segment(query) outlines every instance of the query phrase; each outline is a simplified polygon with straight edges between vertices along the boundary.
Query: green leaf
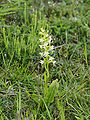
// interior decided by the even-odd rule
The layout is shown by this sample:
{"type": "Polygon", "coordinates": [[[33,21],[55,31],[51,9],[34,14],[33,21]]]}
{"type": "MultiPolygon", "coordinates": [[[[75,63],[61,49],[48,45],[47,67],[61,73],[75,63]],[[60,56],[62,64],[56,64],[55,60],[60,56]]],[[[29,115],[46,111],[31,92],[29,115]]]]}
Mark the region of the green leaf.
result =
{"type": "Polygon", "coordinates": [[[32,94],[30,94],[26,89],[26,92],[37,104],[40,98],[40,95],[32,94]]]}
{"type": "Polygon", "coordinates": [[[57,79],[53,81],[50,85],[47,91],[47,94],[45,96],[45,102],[48,104],[46,105],[50,105],[50,102],[51,104],[54,100],[54,96],[55,97],[58,90],[59,84],[57,79]]]}

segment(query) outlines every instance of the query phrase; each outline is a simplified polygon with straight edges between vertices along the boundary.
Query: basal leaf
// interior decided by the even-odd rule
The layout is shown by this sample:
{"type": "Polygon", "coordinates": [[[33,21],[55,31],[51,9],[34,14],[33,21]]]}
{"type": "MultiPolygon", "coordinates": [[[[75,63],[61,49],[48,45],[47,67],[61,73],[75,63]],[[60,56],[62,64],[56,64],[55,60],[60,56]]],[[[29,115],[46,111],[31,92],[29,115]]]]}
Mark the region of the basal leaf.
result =
{"type": "Polygon", "coordinates": [[[47,93],[45,97],[45,101],[47,104],[48,105],[54,101],[54,97],[55,97],[58,90],[59,84],[57,79],[53,81],[50,85],[48,89],[47,93]]]}

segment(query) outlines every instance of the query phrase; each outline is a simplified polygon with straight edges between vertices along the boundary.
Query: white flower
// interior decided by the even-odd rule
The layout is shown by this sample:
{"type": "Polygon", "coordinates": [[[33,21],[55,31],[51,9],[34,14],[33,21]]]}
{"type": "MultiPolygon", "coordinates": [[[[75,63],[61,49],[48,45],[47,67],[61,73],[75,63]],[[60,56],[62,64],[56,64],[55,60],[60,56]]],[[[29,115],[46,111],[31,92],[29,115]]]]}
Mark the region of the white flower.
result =
{"type": "Polygon", "coordinates": [[[54,60],[54,58],[52,57],[50,57],[49,60],[50,61],[54,60]]]}
{"type": "Polygon", "coordinates": [[[48,3],[49,4],[51,4],[50,0],[48,3]]]}
{"type": "Polygon", "coordinates": [[[89,26],[86,24],[85,22],[85,26],[89,26]]]}
{"type": "Polygon", "coordinates": [[[54,47],[53,44],[50,48],[51,52],[54,48],[54,47]]]}
{"type": "Polygon", "coordinates": [[[39,34],[44,34],[41,32],[39,32],[39,34]]]}
{"type": "Polygon", "coordinates": [[[44,47],[48,45],[48,43],[44,43],[43,47],[44,45],[44,47]]]}
{"type": "Polygon", "coordinates": [[[40,52],[39,54],[42,56],[43,56],[43,53],[40,52]]]}
{"type": "Polygon", "coordinates": [[[42,27],[41,30],[42,32],[46,32],[45,31],[42,27]]]}
{"type": "Polygon", "coordinates": [[[41,43],[42,42],[45,41],[43,39],[39,39],[41,43]]]}
{"type": "Polygon", "coordinates": [[[49,36],[49,39],[52,40],[52,38],[53,37],[49,36]]]}
{"type": "Polygon", "coordinates": [[[44,45],[39,45],[42,50],[43,46],[44,45]]]}
{"type": "Polygon", "coordinates": [[[53,65],[55,65],[56,61],[53,61],[53,65]]]}
{"type": "Polygon", "coordinates": [[[49,53],[45,51],[44,55],[46,58],[49,53]]]}
{"type": "Polygon", "coordinates": [[[46,37],[50,36],[48,35],[47,33],[46,37]]]}
{"type": "Polygon", "coordinates": [[[51,36],[50,35],[48,42],[50,43],[52,40],[51,36]]]}
{"type": "Polygon", "coordinates": [[[40,60],[40,63],[43,64],[45,62],[42,60],[40,60]]]}
{"type": "Polygon", "coordinates": [[[6,56],[8,55],[4,54],[5,57],[8,57],[6,56]]]}
{"type": "Polygon", "coordinates": [[[48,43],[51,43],[51,40],[49,40],[48,43]]]}
{"type": "Polygon", "coordinates": [[[55,3],[52,5],[55,6],[55,3]]]}

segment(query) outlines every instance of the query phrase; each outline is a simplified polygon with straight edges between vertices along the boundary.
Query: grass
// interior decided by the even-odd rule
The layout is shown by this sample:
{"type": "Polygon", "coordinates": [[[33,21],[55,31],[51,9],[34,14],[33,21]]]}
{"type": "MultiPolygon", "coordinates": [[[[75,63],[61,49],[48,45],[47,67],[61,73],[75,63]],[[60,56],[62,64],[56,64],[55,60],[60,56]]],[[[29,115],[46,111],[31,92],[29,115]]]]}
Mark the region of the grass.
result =
{"type": "Polygon", "coordinates": [[[19,0],[13,0],[9,1],[1,1],[0,4],[0,119],[3,120],[90,120],[90,113],[89,106],[90,102],[89,93],[90,89],[89,82],[90,77],[89,73],[90,71],[89,64],[90,66],[89,57],[90,47],[89,42],[90,24],[90,20],[89,0],[81,0],[83,1],[77,0],[66,0],[62,1],[62,0],[55,2],[51,0],[51,3],[46,3],[39,1],[19,0]],[[56,62],[54,67],[52,63],[49,63],[49,56],[46,58],[42,58],[39,53],[43,51],[39,45],[41,45],[40,40],[41,38],[46,39],[44,36],[46,33],[53,38],[51,43],[54,47],[54,52],[52,53],[46,48],[49,53],[54,59],[56,62]],[[45,32],[44,35],[40,35],[41,29],[42,27],[45,32]],[[40,60],[44,60],[45,65],[40,64],[40,60]]]}

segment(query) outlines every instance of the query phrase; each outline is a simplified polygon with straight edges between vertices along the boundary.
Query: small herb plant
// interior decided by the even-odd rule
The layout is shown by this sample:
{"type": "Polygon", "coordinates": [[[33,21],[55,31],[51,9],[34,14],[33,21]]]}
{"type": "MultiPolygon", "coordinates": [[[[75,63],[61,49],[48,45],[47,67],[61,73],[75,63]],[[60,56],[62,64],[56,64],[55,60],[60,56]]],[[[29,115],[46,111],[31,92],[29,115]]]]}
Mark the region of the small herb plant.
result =
{"type": "Polygon", "coordinates": [[[49,64],[52,63],[53,63],[54,66],[56,62],[54,57],[52,55],[54,51],[54,47],[55,46],[51,45],[52,41],[52,37],[50,36],[49,36],[48,32],[44,32],[46,31],[42,28],[41,27],[41,32],[40,33],[42,37],[38,40],[40,40],[40,45],[39,45],[41,49],[41,52],[39,53],[42,59],[43,60],[40,60],[41,65],[45,68],[44,76],[45,82],[46,84],[48,82],[49,74],[49,64]]]}

